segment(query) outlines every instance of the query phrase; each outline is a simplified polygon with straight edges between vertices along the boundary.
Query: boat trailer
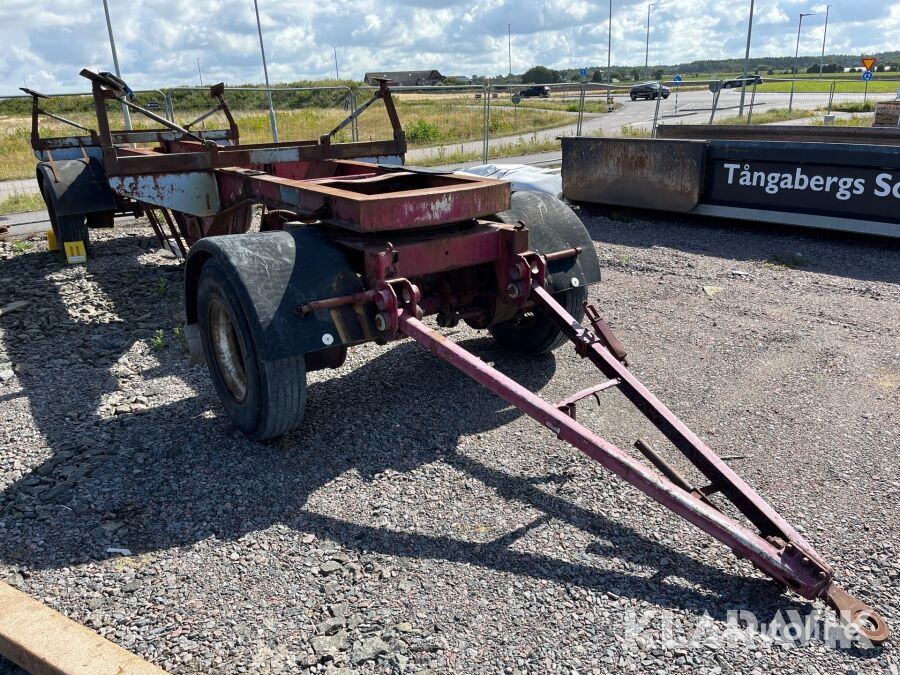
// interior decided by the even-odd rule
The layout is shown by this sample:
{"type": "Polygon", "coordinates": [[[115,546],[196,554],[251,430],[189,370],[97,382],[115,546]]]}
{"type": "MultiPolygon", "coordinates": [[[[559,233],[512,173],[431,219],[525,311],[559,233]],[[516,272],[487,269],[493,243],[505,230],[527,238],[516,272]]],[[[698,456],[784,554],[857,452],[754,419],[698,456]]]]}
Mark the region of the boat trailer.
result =
{"type": "MultiPolygon", "coordinates": [[[[100,135],[110,184],[116,193],[152,208],[172,210],[177,221],[207,224],[254,205],[263,205],[262,232],[201,237],[190,247],[185,266],[186,332],[193,356],[205,360],[222,403],[234,424],[254,440],[287,434],[301,423],[307,395],[306,372],[343,364],[348,347],[372,341],[384,344],[409,337],[650,497],[722,543],[783,586],[808,599],[823,599],[860,638],[877,645],[888,639],[891,630],[879,613],[835,584],[833,570],[808,541],[635,377],[628,367],[625,349],[587,298],[587,286],[600,280],[599,262],[591,239],[577,215],[550,195],[511,191],[507,182],[341,159],[327,136],[314,143],[222,148],[204,140],[182,140],[162,154],[151,150],[116,151],[101,118],[100,135]],[[437,330],[460,323],[488,331],[501,346],[528,354],[548,353],[568,340],[578,356],[600,370],[599,382],[558,402],[548,402],[467,351],[437,330]],[[708,486],[693,486],[661,453],[639,438],[634,444],[650,465],[594,433],[576,419],[579,402],[615,390],[624,395],[708,481],[708,486]],[[744,517],[740,521],[722,510],[724,499],[744,517]],[[424,321],[435,316],[438,329],[424,321]]],[[[123,96],[102,78],[92,78],[98,116],[104,118],[107,100],[123,96]]],[[[389,88],[378,91],[395,122],[389,88]]],[[[396,126],[394,142],[403,143],[402,131],[396,126]]]]}

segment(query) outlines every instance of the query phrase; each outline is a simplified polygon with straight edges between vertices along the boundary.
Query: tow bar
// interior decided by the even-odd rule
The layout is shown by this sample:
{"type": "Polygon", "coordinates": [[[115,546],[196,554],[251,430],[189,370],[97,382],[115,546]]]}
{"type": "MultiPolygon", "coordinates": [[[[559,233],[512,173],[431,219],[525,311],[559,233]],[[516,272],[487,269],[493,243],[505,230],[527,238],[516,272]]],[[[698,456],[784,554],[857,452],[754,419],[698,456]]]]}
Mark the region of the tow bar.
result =
{"type": "Polygon", "coordinates": [[[836,611],[841,621],[873,644],[881,644],[891,635],[887,623],[875,610],[834,584],[832,567],[819,556],[810,544],[780,515],[662,403],[623,365],[624,350],[593,309],[586,313],[594,326],[603,325],[605,334],[600,335],[582,326],[543,287],[543,261],[537,256],[532,256],[531,301],[564,331],[579,355],[590,360],[608,379],[552,405],[423,323],[417,307],[418,289],[410,283],[399,295],[396,310],[399,330],[553,432],[560,439],[572,445],[639,490],[732,549],[740,557],[746,558],[764,573],[806,599],[821,598],[836,611]],[[635,445],[659,470],[659,474],[577,422],[574,413],[577,401],[610,389],[619,389],[710,481],[709,486],[696,489],[644,441],[638,440],[635,445]],[[732,503],[756,527],[756,532],[721,512],[709,497],[717,493],[732,503]]]}

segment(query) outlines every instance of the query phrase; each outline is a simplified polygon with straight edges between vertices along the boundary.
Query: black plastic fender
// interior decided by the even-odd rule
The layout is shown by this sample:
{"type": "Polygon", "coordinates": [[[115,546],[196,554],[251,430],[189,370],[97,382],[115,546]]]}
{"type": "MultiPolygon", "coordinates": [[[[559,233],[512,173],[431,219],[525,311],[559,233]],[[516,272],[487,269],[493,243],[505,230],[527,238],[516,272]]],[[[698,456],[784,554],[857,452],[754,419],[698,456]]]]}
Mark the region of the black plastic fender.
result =
{"type": "Polygon", "coordinates": [[[343,249],[317,229],[305,226],[290,227],[286,230],[203,238],[191,247],[186,261],[185,282],[186,322],[189,328],[198,321],[196,292],[201,270],[206,261],[214,257],[231,276],[253,334],[256,350],[262,359],[272,360],[329,349],[337,352],[341,347],[369,341],[375,338],[374,309],[370,303],[319,310],[301,317],[297,309],[305,303],[358,293],[364,290],[361,280],[343,249]]]}
{"type": "Polygon", "coordinates": [[[39,162],[36,168],[38,185],[46,202],[53,201],[56,216],[85,214],[103,211],[115,211],[117,207],[116,197],[109,185],[101,162],[94,158],[39,162]]]}
{"type": "Polygon", "coordinates": [[[581,250],[579,255],[553,261],[549,264],[548,277],[550,288],[553,292],[563,291],[576,286],[593,284],[601,280],[600,264],[593,242],[584,225],[578,217],[564,202],[549,194],[529,191],[516,191],[511,196],[511,208],[490,218],[495,221],[512,224],[522,221],[529,230],[529,247],[539,254],[548,254],[579,246],[581,250]]]}

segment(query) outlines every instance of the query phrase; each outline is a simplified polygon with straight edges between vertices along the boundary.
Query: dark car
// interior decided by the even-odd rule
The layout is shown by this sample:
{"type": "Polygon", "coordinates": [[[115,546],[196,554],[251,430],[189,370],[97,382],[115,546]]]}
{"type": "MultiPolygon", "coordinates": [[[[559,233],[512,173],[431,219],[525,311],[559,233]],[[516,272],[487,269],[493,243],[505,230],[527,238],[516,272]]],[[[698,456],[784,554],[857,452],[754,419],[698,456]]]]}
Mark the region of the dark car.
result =
{"type": "Polygon", "coordinates": [[[533,97],[548,98],[551,93],[550,88],[545,86],[532,86],[520,91],[518,95],[523,98],[531,98],[533,97]]]}
{"type": "Polygon", "coordinates": [[[656,82],[648,82],[635,85],[630,89],[630,97],[632,101],[642,98],[649,100],[660,98],[667,99],[669,95],[669,89],[656,82]]]}
{"type": "Polygon", "coordinates": [[[745,77],[741,76],[723,81],[721,87],[725,89],[734,88],[745,86],[749,87],[755,84],[761,84],[763,81],[761,77],[757,74],[752,74],[745,77]]]}

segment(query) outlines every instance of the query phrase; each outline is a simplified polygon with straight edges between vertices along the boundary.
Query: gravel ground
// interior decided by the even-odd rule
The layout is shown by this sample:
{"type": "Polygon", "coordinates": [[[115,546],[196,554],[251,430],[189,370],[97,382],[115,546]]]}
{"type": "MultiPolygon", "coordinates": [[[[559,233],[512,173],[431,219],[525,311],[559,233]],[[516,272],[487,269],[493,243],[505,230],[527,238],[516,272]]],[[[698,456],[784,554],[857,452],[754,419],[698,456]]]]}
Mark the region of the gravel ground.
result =
{"type": "MultiPolygon", "coordinates": [[[[132,223],[98,235],[89,266],[65,267],[40,244],[0,243],[0,305],[23,299],[30,304],[0,319],[0,577],[172,672],[591,673],[898,673],[897,648],[837,648],[820,639],[790,643],[727,623],[741,609],[769,625],[790,616],[812,624],[823,607],[782,593],[751,566],[582,456],[412,342],[357,348],[340,370],[313,373],[303,429],[274,443],[251,444],[224,418],[204,366],[188,366],[181,347],[181,266],[158,253],[146,229],[132,223]]],[[[602,259],[606,278],[590,294],[628,348],[633,370],[722,455],[740,456],[731,463],[835,565],[839,581],[900,626],[900,477],[900,246],[898,242],[580,209],[602,259]]],[[[554,401],[598,377],[565,347],[551,357],[530,360],[498,350],[491,340],[465,328],[452,336],[487,361],[554,401]]],[[[623,448],[640,435],[657,438],[620,397],[608,393],[599,406],[582,404],[578,418],[623,448]]]]}

